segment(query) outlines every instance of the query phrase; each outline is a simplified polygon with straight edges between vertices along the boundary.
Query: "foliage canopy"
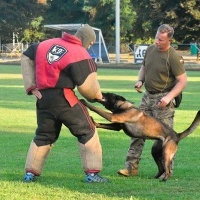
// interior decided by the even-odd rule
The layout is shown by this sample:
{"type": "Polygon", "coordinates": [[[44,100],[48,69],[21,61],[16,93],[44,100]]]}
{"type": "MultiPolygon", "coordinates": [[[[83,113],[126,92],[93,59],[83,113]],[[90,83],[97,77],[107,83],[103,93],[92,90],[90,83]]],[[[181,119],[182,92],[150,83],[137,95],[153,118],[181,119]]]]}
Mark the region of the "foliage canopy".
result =
{"type": "MultiPolygon", "coordinates": [[[[114,44],[115,38],[115,0],[47,0],[47,5],[38,4],[36,0],[29,0],[25,1],[21,0],[1,0],[0,5],[0,36],[4,42],[11,41],[13,32],[17,33],[20,39],[26,41],[35,40],[39,37],[38,41],[46,37],[45,32],[42,28],[44,24],[87,23],[102,30],[106,42],[114,44]],[[33,22],[39,22],[38,27],[33,28],[33,22]]],[[[166,22],[175,28],[175,34],[174,36],[177,42],[182,43],[199,42],[200,28],[200,0],[173,0],[149,0],[124,0],[120,2],[120,29],[121,43],[135,43],[138,41],[150,41],[154,36],[158,26],[166,22]]]]}
{"type": "Polygon", "coordinates": [[[3,42],[6,41],[4,42],[12,41],[12,37],[13,33],[14,32],[20,36],[18,37],[22,39],[24,30],[28,27],[33,19],[38,16],[44,16],[45,6],[41,4],[39,4],[35,1],[31,0],[25,0],[27,1],[21,0],[1,0],[0,3],[0,36],[3,42]]]}

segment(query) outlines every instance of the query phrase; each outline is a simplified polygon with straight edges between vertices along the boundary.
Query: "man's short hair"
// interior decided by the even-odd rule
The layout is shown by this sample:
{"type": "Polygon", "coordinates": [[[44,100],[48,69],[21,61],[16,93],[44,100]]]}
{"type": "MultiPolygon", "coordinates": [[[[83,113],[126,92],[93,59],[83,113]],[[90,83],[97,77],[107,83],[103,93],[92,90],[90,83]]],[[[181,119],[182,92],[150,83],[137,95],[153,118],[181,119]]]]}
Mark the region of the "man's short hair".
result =
{"type": "Polygon", "coordinates": [[[168,38],[172,39],[174,34],[174,30],[173,27],[172,27],[167,24],[161,24],[163,25],[159,26],[157,32],[163,33],[167,33],[168,38]]]}

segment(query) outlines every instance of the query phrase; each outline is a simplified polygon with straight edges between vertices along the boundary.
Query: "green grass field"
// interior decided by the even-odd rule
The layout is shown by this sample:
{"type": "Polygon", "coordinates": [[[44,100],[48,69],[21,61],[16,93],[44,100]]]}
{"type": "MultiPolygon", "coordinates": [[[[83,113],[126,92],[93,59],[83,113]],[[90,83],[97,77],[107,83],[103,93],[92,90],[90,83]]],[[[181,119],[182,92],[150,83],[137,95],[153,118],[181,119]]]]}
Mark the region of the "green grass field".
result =
{"type": "MultiPolygon", "coordinates": [[[[106,184],[88,184],[83,181],[85,177],[82,171],[76,138],[71,135],[67,128],[63,127],[61,133],[60,137],[54,146],[50,155],[47,160],[42,176],[36,182],[28,184],[23,182],[24,170],[24,165],[28,148],[30,143],[34,136],[34,132],[36,127],[35,108],[35,99],[25,94],[22,78],[19,65],[0,65],[0,167],[0,199],[3,200],[105,200],[160,200],[165,199],[176,200],[195,200],[200,199],[200,192],[199,188],[200,176],[200,158],[199,154],[200,146],[200,126],[189,136],[180,143],[176,157],[174,175],[165,183],[159,181],[153,178],[157,171],[156,166],[151,156],[151,148],[153,141],[147,140],[145,146],[140,164],[140,175],[136,177],[127,178],[116,175],[119,169],[124,167],[124,163],[127,150],[129,146],[130,138],[121,131],[115,132],[99,129],[99,134],[103,150],[103,161],[104,169],[100,174],[110,179],[111,182],[106,184]]],[[[98,78],[103,92],[114,92],[124,96],[128,99],[134,101],[137,107],[143,94],[136,93],[133,87],[136,80],[138,71],[129,69],[99,69],[98,78]]],[[[183,94],[183,100],[180,108],[177,109],[175,117],[175,130],[182,131],[188,127],[192,121],[196,113],[200,108],[200,71],[188,71],[188,85],[183,94]]],[[[90,112],[94,119],[99,122],[106,122],[104,119],[90,112]]]]}

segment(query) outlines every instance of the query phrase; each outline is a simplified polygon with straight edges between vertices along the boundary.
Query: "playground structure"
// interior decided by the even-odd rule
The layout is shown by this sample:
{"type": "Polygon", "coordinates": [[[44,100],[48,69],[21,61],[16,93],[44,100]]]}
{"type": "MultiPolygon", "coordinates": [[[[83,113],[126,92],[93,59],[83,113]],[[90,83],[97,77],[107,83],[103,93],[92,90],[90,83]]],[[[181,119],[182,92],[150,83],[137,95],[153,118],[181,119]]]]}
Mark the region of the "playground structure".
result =
{"type": "Polygon", "coordinates": [[[7,44],[2,44],[1,47],[1,58],[4,60],[8,59],[19,58],[21,57],[21,53],[23,48],[23,43],[9,43],[7,44]]]}
{"type": "MultiPolygon", "coordinates": [[[[96,34],[96,40],[94,44],[95,45],[92,45],[88,51],[91,56],[94,60],[95,62],[100,63],[109,63],[110,61],[107,49],[102,33],[101,29],[100,29],[93,27],[92,27],[96,34]]],[[[84,26],[84,24],[56,24],[54,25],[44,25],[45,28],[47,28],[61,31],[62,32],[66,32],[70,34],[75,34],[76,31],[82,26],[84,26]]]]}

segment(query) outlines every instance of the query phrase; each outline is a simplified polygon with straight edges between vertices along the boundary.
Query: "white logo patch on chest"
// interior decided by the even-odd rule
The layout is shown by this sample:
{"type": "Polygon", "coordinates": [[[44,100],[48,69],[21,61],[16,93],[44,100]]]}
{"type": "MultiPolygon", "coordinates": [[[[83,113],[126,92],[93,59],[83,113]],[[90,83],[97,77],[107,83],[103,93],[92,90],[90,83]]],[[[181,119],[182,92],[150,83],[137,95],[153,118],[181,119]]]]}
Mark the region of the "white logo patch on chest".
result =
{"type": "Polygon", "coordinates": [[[47,54],[47,59],[49,64],[53,64],[51,63],[55,62],[59,60],[68,52],[67,49],[66,49],[63,47],[59,45],[53,45],[50,49],[47,54]]]}

